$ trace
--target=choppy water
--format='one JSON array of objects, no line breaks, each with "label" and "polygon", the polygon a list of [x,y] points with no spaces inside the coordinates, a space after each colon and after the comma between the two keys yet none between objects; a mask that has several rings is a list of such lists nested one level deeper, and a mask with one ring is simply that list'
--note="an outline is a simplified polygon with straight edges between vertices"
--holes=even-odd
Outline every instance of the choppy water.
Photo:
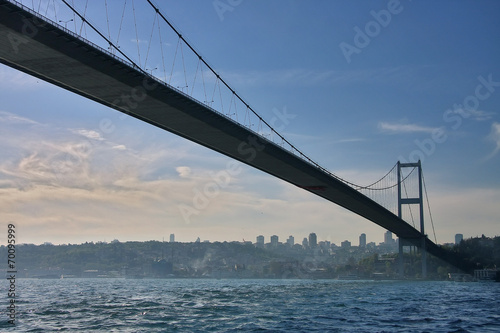
[{"label": "choppy water", "polygon": [[274,332],[500,332],[500,283],[407,282],[281,280],[135,280],[113,279],[67,279],[63,280],[17,280],[17,324],[15,328],[8,324],[5,311],[1,311],[0,332],[51,332],[56,331],[79,332],[237,332],[241,331]]}]

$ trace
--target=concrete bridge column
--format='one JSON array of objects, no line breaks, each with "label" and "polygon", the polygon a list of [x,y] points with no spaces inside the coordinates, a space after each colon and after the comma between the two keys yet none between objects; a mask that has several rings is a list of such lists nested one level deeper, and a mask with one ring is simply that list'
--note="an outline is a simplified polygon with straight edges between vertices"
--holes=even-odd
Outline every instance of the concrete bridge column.
[{"label": "concrete bridge column", "polygon": [[404,266],[403,247],[403,239],[399,238],[398,245],[399,249],[398,262],[399,274],[399,278],[402,279],[404,278]]}]

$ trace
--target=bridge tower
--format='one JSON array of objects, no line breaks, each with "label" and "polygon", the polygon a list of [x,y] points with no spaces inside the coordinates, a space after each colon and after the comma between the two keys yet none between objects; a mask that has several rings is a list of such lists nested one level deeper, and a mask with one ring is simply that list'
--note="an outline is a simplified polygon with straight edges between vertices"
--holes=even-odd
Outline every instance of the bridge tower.
[{"label": "bridge tower", "polygon": [[[421,160],[415,163],[402,163],[398,161],[397,169],[398,185],[398,217],[402,218],[403,213],[402,208],[403,205],[412,205],[416,204],[419,205],[420,226],[421,240],[422,277],[426,279],[427,275],[426,242],[426,237],[424,227],[424,214],[423,203],[422,180],[422,173]],[[402,190],[403,182],[401,168],[417,168],[418,174],[418,197],[412,197],[402,198]],[[399,238],[399,274],[401,278],[404,277],[404,269],[403,246],[411,246],[412,244],[406,240]]]}]

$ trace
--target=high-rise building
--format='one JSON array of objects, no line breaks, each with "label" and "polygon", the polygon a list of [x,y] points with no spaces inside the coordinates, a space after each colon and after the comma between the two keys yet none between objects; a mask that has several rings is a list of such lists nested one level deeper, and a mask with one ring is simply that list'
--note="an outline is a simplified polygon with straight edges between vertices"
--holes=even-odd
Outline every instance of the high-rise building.
[{"label": "high-rise building", "polygon": [[174,243],[175,241],[175,235],[174,234],[170,234],[170,243]]},{"label": "high-rise building", "polygon": [[271,246],[273,247],[277,247],[278,245],[278,241],[279,239],[277,235],[272,235],[271,238]]},{"label": "high-rise building", "polygon": [[291,235],[290,235],[287,241],[287,245],[292,246],[294,246],[294,237]]},{"label": "high-rise building", "polygon": [[262,247],[264,246],[264,242],[265,240],[263,235],[258,235],[260,236],[257,236],[256,240],[256,244],[258,247]]},{"label": "high-rise building", "polygon": [[345,242],[341,242],[341,247],[344,248],[350,248],[351,246],[351,242],[347,240],[343,241]]},{"label": "high-rise building", "polygon": [[393,232],[387,231],[384,236],[384,243],[387,245],[392,245],[393,243],[392,233]]},{"label": "high-rise building", "polygon": [[463,234],[456,234],[455,237],[455,244],[458,244],[456,245],[460,244],[460,243],[463,239]]},{"label": "high-rise building", "polygon": [[365,248],[366,246],[366,234],[362,233],[359,237],[359,247],[361,248]]},{"label": "high-rise building", "polygon": [[317,237],[315,233],[310,233],[309,236],[309,245],[312,249],[312,247],[316,247],[317,245]]},{"label": "high-rise building", "polygon": [[305,237],[302,242],[302,246],[306,248],[309,246],[308,239]]},{"label": "high-rise building", "polygon": [[331,245],[331,242],[329,241],[321,241],[317,243],[319,244],[318,245],[321,249],[326,250],[330,249]]}]

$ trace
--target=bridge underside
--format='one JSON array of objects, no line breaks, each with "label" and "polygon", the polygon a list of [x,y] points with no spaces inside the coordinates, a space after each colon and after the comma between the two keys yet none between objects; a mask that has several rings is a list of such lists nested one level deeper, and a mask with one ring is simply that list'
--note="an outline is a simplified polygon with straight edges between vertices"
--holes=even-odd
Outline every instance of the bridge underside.
[{"label": "bridge underside", "polygon": [[[0,0],[0,62],[9,66],[105,105],[226,155],[304,189],[341,206],[373,222],[420,247],[422,243],[420,232],[377,203],[325,172],[226,117],[173,88],[158,82],[142,71],[118,59],[111,54],[58,27],[43,21],[31,13],[3,0]],[[426,251],[449,262],[453,260],[437,245],[426,238]],[[458,265],[458,261],[451,264]]]}]

